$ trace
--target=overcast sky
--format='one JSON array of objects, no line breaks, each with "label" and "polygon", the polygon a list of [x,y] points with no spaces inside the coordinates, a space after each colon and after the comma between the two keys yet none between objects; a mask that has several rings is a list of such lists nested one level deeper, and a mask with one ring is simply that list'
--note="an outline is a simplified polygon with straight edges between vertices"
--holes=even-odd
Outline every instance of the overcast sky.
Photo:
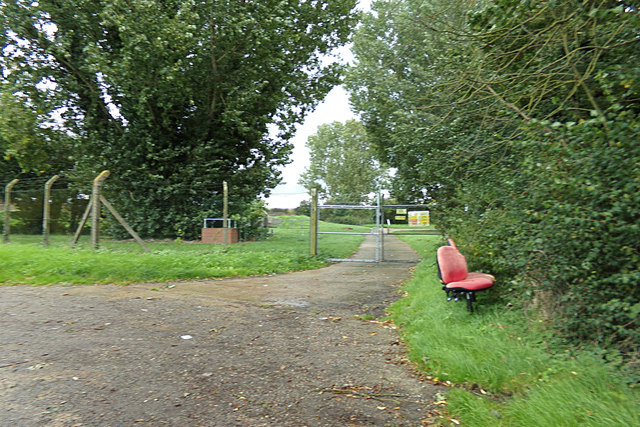
[{"label": "overcast sky", "polygon": [[[276,187],[267,202],[268,208],[296,208],[302,200],[310,199],[304,187],[298,184],[299,177],[309,165],[309,152],[305,145],[308,137],[316,133],[318,126],[335,121],[343,122],[357,117],[350,109],[347,92],[342,86],[337,86],[329,93],[323,102],[319,104],[315,110],[307,116],[303,124],[298,125],[295,136],[291,141],[294,145],[292,156],[292,163],[283,168],[283,182]],[[343,62],[348,63],[354,58],[347,46],[337,51]],[[371,0],[360,0],[359,7],[363,10],[369,10]]]},{"label": "overcast sky", "polygon": [[316,133],[318,126],[335,121],[343,122],[355,117],[349,108],[347,92],[340,86],[333,89],[313,113],[309,114],[303,124],[298,126],[295,137],[291,140],[294,145],[292,157],[292,162],[283,168],[283,182],[276,187],[267,202],[269,208],[296,208],[302,200],[309,199],[306,189],[298,183],[299,177],[309,165],[310,160],[309,151],[305,145],[308,137]]}]

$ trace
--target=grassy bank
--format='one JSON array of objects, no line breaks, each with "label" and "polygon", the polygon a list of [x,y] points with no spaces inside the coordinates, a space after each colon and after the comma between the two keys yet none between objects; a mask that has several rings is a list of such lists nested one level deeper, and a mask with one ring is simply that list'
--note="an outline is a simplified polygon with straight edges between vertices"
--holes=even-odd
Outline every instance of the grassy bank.
[{"label": "grassy bank", "polygon": [[606,365],[594,355],[568,352],[555,342],[544,321],[524,317],[520,309],[507,307],[496,300],[492,300],[491,290],[479,294],[478,311],[472,315],[467,312],[465,302],[447,302],[438,279],[435,261],[435,248],[442,243],[438,236],[408,236],[403,238],[423,255],[423,262],[418,266],[414,279],[405,286],[408,296],[396,302],[390,309],[391,316],[401,328],[412,359],[420,368],[438,381],[452,385],[447,395],[447,404],[443,410],[449,423],[470,426],[621,426],[640,425],[639,390],[628,387],[617,372]]},{"label": "grassy bank", "polygon": [[[309,257],[309,242],[308,229],[276,229],[273,236],[264,241],[235,244],[229,246],[179,242],[146,242],[152,252],[147,253],[134,241],[102,241],[100,251],[90,250],[87,236],[82,238],[77,249],[70,249],[71,236],[52,236],[50,248],[42,248],[41,236],[11,236],[12,243],[0,245],[0,284],[11,285],[18,284],[41,285],[60,283],[73,284],[147,282],[260,275],[318,268],[326,265],[325,259],[331,257],[340,258],[350,256],[363,240],[362,236],[321,235],[319,245],[319,257]],[[323,222],[322,231],[342,231],[344,226]]]}]

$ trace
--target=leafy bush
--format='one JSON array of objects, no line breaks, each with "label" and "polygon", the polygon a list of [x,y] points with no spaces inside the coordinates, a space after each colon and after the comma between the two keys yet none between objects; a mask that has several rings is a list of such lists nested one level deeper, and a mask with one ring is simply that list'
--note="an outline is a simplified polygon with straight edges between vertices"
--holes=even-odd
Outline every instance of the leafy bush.
[{"label": "leafy bush", "polygon": [[[638,380],[638,354],[640,343],[640,330],[636,320],[640,310],[640,255],[640,226],[638,222],[640,183],[640,148],[636,140],[640,127],[639,116],[627,111],[609,112],[606,124],[597,119],[565,124],[538,122],[526,126],[526,138],[519,142],[523,157],[517,172],[521,193],[513,192],[482,212],[460,211],[447,221],[447,228],[468,254],[471,263],[496,273],[511,283],[510,287],[502,288],[505,296],[515,302],[524,296],[530,298],[529,307],[533,304],[547,312],[555,314],[555,327],[575,345],[596,345],[622,352],[632,379]],[[467,193],[467,199],[480,193],[476,191]]]},{"label": "leafy bush", "polygon": [[358,63],[347,79],[355,105],[381,156],[396,169],[394,198],[406,198],[406,202],[436,200],[431,211],[434,224],[457,241],[473,267],[497,274],[504,297],[515,306],[538,310],[571,345],[607,348],[604,357],[624,363],[630,381],[639,380],[640,256],[640,145],[636,139],[640,131],[640,64],[638,9],[622,1],[572,2],[494,0],[490,2],[457,2],[453,9],[450,2],[405,0],[392,3],[374,2],[375,13],[365,18],[353,41]]},{"label": "leafy bush", "polygon": [[352,225],[362,225],[375,223],[375,211],[368,209],[321,209],[320,214],[320,218],[324,221]]},{"label": "leafy bush", "polygon": [[245,241],[252,240],[258,240],[266,238],[268,231],[266,224],[267,216],[265,201],[255,199],[255,201],[249,204],[240,214],[232,216],[238,223],[241,240]]},{"label": "leafy bush", "polygon": [[403,236],[425,259],[417,266],[414,278],[403,287],[407,294],[389,308],[390,316],[401,329],[401,333],[407,344],[410,358],[432,379],[451,385],[446,395],[448,416],[467,426],[619,426],[639,425],[640,417],[638,410],[639,389],[627,386],[620,373],[604,362],[599,353],[566,349],[541,319],[528,317],[516,307],[508,306],[491,298],[497,291],[507,286],[499,282],[491,289],[478,294],[477,312],[470,316],[464,303],[447,302],[438,280],[433,255],[437,246],[443,244],[440,238],[433,236]]}]

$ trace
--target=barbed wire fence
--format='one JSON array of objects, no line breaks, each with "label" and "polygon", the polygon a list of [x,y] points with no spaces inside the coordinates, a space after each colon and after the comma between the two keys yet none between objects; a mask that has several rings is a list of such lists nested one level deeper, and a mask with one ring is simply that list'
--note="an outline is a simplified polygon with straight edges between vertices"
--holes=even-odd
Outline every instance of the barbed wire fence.
[{"label": "barbed wire fence", "polygon": [[[7,242],[9,234],[34,236],[46,234],[65,235],[72,235],[78,231],[85,236],[91,233],[91,223],[79,230],[83,215],[87,213],[91,199],[93,179],[79,180],[75,177],[57,176],[54,181],[50,175],[0,182],[0,225]],[[286,193],[276,192],[271,196],[285,201],[284,205],[292,206],[294,203],[297,207],[309,195],[303,192]],[[202,192],[213,194],[219,189],[218,183],[199,183],[193,188],[186,186],[180,190],[187,194]],[[143,183],[142,193],[151,194],[161,194],[164,190],[162,183]],[[101,192],[110,200],[114,192],[107,179]],[[194,227],[198,227],[202,222],[194,217]],[[48,181],[53,181],[47,192],[46,189]],[[291,214],[295,209],[282,209]],[[170,201],[166,201],[166,207],[170,207]],[[211,211],[216,211],[218,207],[211,207]],[[7,214],[9,221],[5,221]]]}]

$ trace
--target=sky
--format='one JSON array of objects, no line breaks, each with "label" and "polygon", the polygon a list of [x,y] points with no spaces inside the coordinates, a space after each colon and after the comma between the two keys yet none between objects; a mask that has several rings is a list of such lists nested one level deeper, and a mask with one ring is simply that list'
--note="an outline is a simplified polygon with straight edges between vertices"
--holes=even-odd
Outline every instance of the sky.
[{"label": "sky", "polygon": [[273,191],[267,202],[268,208],[294,208],[299,206],[301,201],[310,199],[305,187],[298,184],[298,180],[300,176],[310,164],[310,155],[306,143],[308,137],[316,133],[318,126],[335,121],[343,122],[356,117],[350,109],[346,90],[341,85],[332,89],[323,102],[318,105],[314,112],[308,115],[303,124],[298,125],[295,136],[291,141],[294,146],[291,158],[292,162],[282,169],[282,182]]},{"label": "sky", "polygon": [[[358,118],[350,109],[348,93],[341,85],[332,89],[323,101],[318,105],[314,111],[308,115],[303,123],[297,126],[296,134],[291,141],[294,146],[290,164],[282,168],[282,182],[273,191],[271,195],[266,201],[268,208],[295,208],[299,206],[301,201],[306,200],[310,198],[305,188],[297,183],[300,176],[310,164],[310,156],[306,144],[308,137],[316,133],[318,126],[335,121],[345,122],[346,120]],[[350,63],[353,59],[350,49],[346,46],[341,48],[336,52],[344,63]],[[358,7],[362,10],[369,10],[371,0],[360,0]]]}]

